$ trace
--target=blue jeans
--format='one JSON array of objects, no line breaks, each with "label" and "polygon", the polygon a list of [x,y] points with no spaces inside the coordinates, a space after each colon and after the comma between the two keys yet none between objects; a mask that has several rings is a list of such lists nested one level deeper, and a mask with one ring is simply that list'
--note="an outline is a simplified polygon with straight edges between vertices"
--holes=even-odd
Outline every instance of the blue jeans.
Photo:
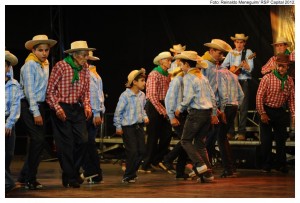
[{"label": "blue jeans", "polygon": [[[207,151],[205,145],[205,139],[208,133],[210,125],[211,119],[211,109],[206,110],[202,110],[192,109],[189,113],[186,120],[181,141],[182,146],[188,155],[189,157],[193,162],[195,166],[195,167],[199,167],[205,164],[206,164],[209,169],[211,169],[211,165],[208,158]],[[194,144],[192,144],[192,143],[194,139]]]}]

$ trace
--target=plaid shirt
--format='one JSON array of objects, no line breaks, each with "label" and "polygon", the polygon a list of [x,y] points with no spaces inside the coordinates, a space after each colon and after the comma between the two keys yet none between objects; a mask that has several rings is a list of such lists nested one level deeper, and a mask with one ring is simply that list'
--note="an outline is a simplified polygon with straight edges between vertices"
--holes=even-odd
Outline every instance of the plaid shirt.
[{"label": "plaid shirt", "polygon": [[166,114],[166,110],[164,106],[160,103],[160,101],[164,101],[166,95],[169,87],[170,79],[170,78],[163,75],[156,71],[151,71],[149,75],[148,76],[146,86],[146,96],[154,106],[158,112],[162,115]]},{"label": "plaid shirt", "polygon": [[276,56],[272,56],[269,60],[262,68],[261,72],[264,76],[267,72],[268,73],[272,71],[271,67],[275,67],[276,65],[276,61],[275,63],[276,59]]},{"label": "plaid shirt", "polygon": [[61,105],[60,107],[59,102],[71,104],[74,104],[79,102],[83,103],[85,109],[91,109],[90,102],[90,75],[87,63],[84,65],[82,69],[79,73],[79,81],[72,82],[73,74],[74,74],[73,70],[69,64],[62,60],[57,63],[53,68],[50,76],[47,90],[47,94],[46,101],[49,105],[51,109],[55,109],[57,111],[62,110]]},{"label": "plaid shirt", "polygon": [[289,108],[292,115],[293,117],[295,114],[295,92],[294,83],[291,77],[288,76],[288,79],[285,81],[284,90],[281,89],[281,81],[272,73],[265,75],[262,79],[259,85],[256,97],[256,106],[257,110],[260,115],[267,112],[264,109],[264,105],[266,105],[272,108],[278,108],[282,107],[285,103],[287,100],[288,102]]}]

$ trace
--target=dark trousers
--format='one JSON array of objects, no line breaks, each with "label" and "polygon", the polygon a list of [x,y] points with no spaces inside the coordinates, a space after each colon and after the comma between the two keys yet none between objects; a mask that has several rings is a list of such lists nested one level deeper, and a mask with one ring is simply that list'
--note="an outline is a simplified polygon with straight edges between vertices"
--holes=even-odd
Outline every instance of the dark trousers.
[{"label": "dark trousers", "polygon": [[134,124],[136,125],[128,126],[122,126],[123,132],[124,133],[122,136],[125,149],[126,159],[126,169],[123,177],[135,178],[136,177],[136,173],[140,165],[144,155],[145,151],[145,133],[143,128],[143,124]]},{"label": "dark trousers", "polygon": [[16,186],[14,181],[10,173],[5,170],[5,193],[8,193],[10,191]]},{"label": "dark trousers", "polygon": [[206,147],[210,163],[212,163],[212,160],[215,155],[215,147],[218,135],[220,131],[220,124],[211,125],[211,126],[209,130],[208,135],[205,142]]},{"label": "dark trousers", "polygon": [[10,165],[12,161],[14,155],[15,145],[16,134],[15,133],[15,127],[12,127],[11,134],[11,136],[5,136],[5,169],[9,174],[10,172]]},{"label": "dark trousers", "polygon": [[99,129],[99,126],[95,127],[93,123],[93,117],[86,122],[88,134],[87,153],[84,159],[83,170],[84,168],[84,175],[86,176],[90,176],[95,174],[99,174],[98,175],[97,179],[102,179],[102,170],[100,166],[100,162],[97,149],[96,142],[95,140]]},{"label": "dark trousers", "polygon": [[231,172],[235,170],[234,161],[232,154],[232,151],[227,137],[227,133],[230,127],[234,121],[236,114],[237,114],[238,106],[226,106],[224,112],[226,116],[227,125],[226,123],[221,122],[220,127],[220,131],[217,137],[218,144],[222,160],[222,164],[225,171]]},{"label": "dark trousers", "polygon": [[[286,167],[286,156],[285,143],[288,136],[286,129],[288,122],[288,116],[284,108],[272,108],[264,106],[266,112],[270,119],[268,124],[260,122],[260,129],[261,147],[262,165],[263,169],[271,169],[273,165],[272,152],[272,142],[274,137],[276,144],[276,157],[275,168]],[[272,134],[272,128],[275,131]]]},{"label": "dark trousers", "polygon": [[170,144],[172,131],[172,128],[169,122],[164,116],[159,114],[153,105],[150,101],[147,101],[145,107],[146,112],[149,119],[149,123],[147,126],[147,138],[146,151],[144,159],[143,158],[144,162],[142,166],[143,169],[146,169],[150,167],[150,164],[157,165],[163,158],[168,152],[168,148]]},{"label": "dark trousers", "polygon": [[[195,167],[199,167],[205,164],[206,164],[209,169],[211,169],[211,165],[208,159],[207,151],[205,145],[205,140],[207,136],[209,129],[211,121],[211,110],[205,110],[191,109],[188,115],[185,123],[181,141],[182,146],[191,160],[193,161]],[[194,144],[192,143],[193,141],[194,139]]]},{"label": "dark trousers", "polygon": [[71,183],[76,182],[79,175],[79,170],[83,163],[83,159],[85,155],[87,148],[88,134],[87,136],[86,120],[83,106],[79,103],[75,104],[70,104],[60,103],[60,105],[66,114],[67,120],[63,122],[56,116],[56,113],[53,109],[51,112],[51,116],[53,127],[53,135],[56,143],[59,161],[61,167],[63,171],[63,177],[64,181]]},{"label": "dark trousers", "polygon": [[45,102],[41,103],[39,103],[39,110],[43,120],[44,124],[44,125],[41,126],[35,125],[33,116],[29,110],[29,105],[27,101],[28,100],[22,99],[21,102],[21,118],[25,125],[27,133],[28,133],[29,137],[29,142],[27,158],[27,162],[28,168],[26,180],[27,181],[31,182],[36,180],[36,176],[38,168],[40,161],[40,156],[42,152],[45,142],[46,131],[45,124],[46,119],[45,118],[45,107],[46,103]]}]

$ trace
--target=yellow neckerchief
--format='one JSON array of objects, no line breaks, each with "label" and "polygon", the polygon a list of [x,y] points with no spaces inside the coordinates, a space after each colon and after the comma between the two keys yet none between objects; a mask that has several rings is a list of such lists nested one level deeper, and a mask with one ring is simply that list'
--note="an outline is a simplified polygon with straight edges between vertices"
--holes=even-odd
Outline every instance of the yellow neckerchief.
[{"label": "yellow neckerchief", "polygon": [[92,72],[99,80],[100,77],[96,70],[96,66],[92,65],[90,65],[89,68],[90,72]]},{"label": "yellow neckerchief", "polygon": [[216,64],[215,58],[214,60],[211,55],[210,56],[209,51],[206,51],[204,55],[202,56],[203,60],[207,60],[214,64]]},{"label": "yellow neckerchief", "polygon": [[201,69],[196,68],[192,68],[187,71],[189,72],[187,73],[192,74],[196,76],[200,79],[202,78],[202,74],[200,70]]},{"label": "yellow neckerchief", "polygon": [[49,63],[47,59],[46,60],[45,62],[41,62],[37,57],[37,56],[32,53],[30,53],[27,58],[26,57],[25,63],[29,61],[30,60],[32,60],[40,64],[42,67],[43,68],[48,65],[49,65]]}]

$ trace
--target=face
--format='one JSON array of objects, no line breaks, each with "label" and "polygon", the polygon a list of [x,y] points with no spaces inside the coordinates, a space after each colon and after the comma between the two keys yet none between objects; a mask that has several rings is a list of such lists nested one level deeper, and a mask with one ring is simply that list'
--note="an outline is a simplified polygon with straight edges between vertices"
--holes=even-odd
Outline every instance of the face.
[{"label": "face", "polygon": [[282,53],[284,53],[286,50],[288,46],[286,45],[288,44],[281,43],[279,44],[275,44],[274,47],[275,45],[275,50],[277,54]]},{"label": "face", "polygon": [[89,54],[88,55],[88,51],[81,51],[77,52],[74,52],[73,57],[74,61],[76,65],[82,66],[87,62]]},{"label": "face", "polygon": [[242,51],[244,49],[246,42],[243,40],[235,40],[234,42],[235,46],[238,51]]},{"label": "face", "polygon": [[170,58],[164,58],[166,59],[161,59],[160,62],[160,66],[165,70],[169,69],[171,65],[172,61]]},{"label": "face", "polygon": [[133,84],[137,86],[139,90],[144,90],[145,88],[145,83],[146,85],[145,78],[139,78],[138,81],[135,80],[134,79]]},{"label": "face", "polygon": [[288,66],[288,64],[277,64],[277,70],[280,75],[283,76],[287,74]]},{"label": "face", "polygon": [[183,72],[184,71],[186,73],[190,67],[188,63],[183,63],[180,59],[180,66]]},{"label": "face", "polygon": [[210,49],[210,53],[213,58],[214,59],[218,62],[222,60],[223,58],[224,52],[223,52],[219,50],[214,49]]},{"label": "face", "polygon": [[6,74],[6,73],[10,72],[10,68],[9,64],[5,61],[5,76]]},{"label": "face", "polygon": [[32,51],[35,56],[42,62],[45,62],[47,59],[49,55],[50,47],[48,44],[40,44],[36,46]]}]

